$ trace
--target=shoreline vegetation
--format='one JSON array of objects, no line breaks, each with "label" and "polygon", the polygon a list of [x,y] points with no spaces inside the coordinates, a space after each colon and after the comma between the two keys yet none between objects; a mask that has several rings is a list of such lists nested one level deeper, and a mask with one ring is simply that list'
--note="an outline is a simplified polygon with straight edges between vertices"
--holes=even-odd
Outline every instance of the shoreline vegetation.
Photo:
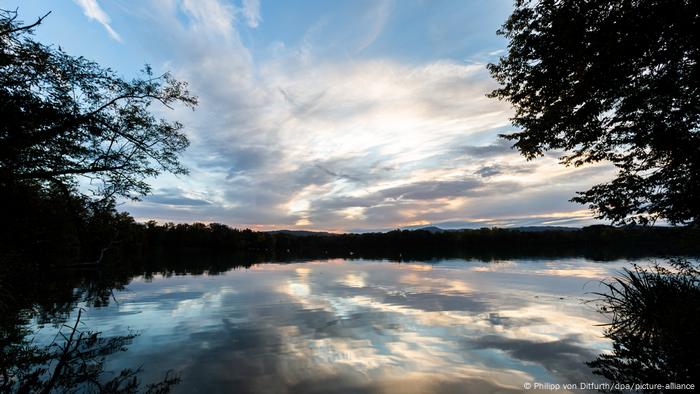
[{"label": "shoreline vegetation", "polygon": [[597,225],[580,228],[494,228],[443,230],[432,227],[424,229],[401,229],[385,232],[335,234],[331,233],[283,230],[279,231],[256,231],[232,228],[220,223],[160,224],[153,221],[138,223],[127,213],[117,212],[113,204],[100,205],[87,201],[70,201],[71,196],[65,196],[58,201],[53,198],[30,198],[26,195],[12,203],[18,216],[8,222],[0,235],[0,258],[5,269],[25,266],[42,267],[88,267],[128,259],[138,259],[193,252],[225,256],[236,256],[256,262],[324,258],[386,258],[398,261],[440,258],[463,258],[487,261],[519,257],[583,257],[594,260],[656,258],[700,256],[700,227],[611,226]]},{"label": "shoreline vegetation", "polygon": [[[596,301],[599,312],[609,318],[609,323],[605,325],[604,336],[612,341],[612,351],[601,353],[595,360],[585,363],[592,368],[594,374],[604,377],[610,382],[616,382],[642,388],[633,391],[649,393],[666,392],[686,392],[695,390],[700,383],[700,341],[697,336],[700,323],[700,273],[698,264],[682,259],[670,259],[663,264],[656,263],[650,266],[635,265],[630,269],[625,268],[618,276],[603,282],[604,292],[593,293],[599,297]],[[602,392],[620,392],[608,388]]]}]

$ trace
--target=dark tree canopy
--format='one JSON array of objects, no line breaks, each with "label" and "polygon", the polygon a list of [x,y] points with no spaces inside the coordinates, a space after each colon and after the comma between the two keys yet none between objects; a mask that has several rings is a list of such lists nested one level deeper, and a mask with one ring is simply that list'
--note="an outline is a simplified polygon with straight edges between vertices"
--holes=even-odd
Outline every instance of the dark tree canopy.
[{"label": "dark tree canopy", "polygon": [[578,166],[598,162],[610,162],[619,169],[616,179],[577,194],[573,201],[589,205],[599,218],[609,219],[616,223],[650,223],[662,218],[673,224],[699,224],[700,220],[700,72],[698,64],[700,53],[700,2],[693,0],[544,0],[538,1],[516,0],[514,12],[498,32],[509,39],[508,54],[488,67],[492,75],[502,86],[490,96],[509,101],[516,110],[511,122],[521,130],[504,136],[529,160],[549,150],[564,150],[563,164]]},{"label": "dark tree canopy", "polygon": [[82,57],[74,57],[57,48],[39,43],[32,39],[32,28],[41,23],[41,18],[34,24],[24,25],[17,20],[17,12],[0,10],[0,136],[0,184],[23,183],[58,186],[66,190],[74,190],[82,177],[95,193],[108,197],[119,195],[133,198],[148,192],[149,187],[145,180],[164,171],[181,174],[187,171],[180,163],[178,155],[189,145],[181,123],[167,121],[154,115],[152,104],[156,103],[168,108],[178,103],[193,108],[198,101],[187,90],[186,83],[175,80],[170,74],[155,76],[147,65],[139,78],[127,81],[112,71]]}]

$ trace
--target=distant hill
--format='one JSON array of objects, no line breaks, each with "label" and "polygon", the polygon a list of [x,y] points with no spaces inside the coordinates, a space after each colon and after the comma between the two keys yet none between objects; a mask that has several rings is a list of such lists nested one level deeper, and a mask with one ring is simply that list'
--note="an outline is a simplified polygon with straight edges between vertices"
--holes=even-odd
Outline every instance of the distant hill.
[{"label": "distant hill", "polygon": [[436,226],[427,226],[429,227],[424,227],[416,229],[413,229],[413,231],[419,230],[423,231],[427,231],[433,233],[442,233],[448,231],[455,231],[453,230],[448,230],[440,228]]},{"label": "distant hill", "polygon": [[[607,229],[613,229],[617,227],[607,225],[592,225],[580,228],[576,227],[554,226],[533,226],[511,227],[495,227],[495,229],[515,232],[528,233],[553,232],[597,231]],[[321,231],[291,230],[280,230],[266,231],[263,233],[285,235],[301,237],[318,236],[324,237],[333,236],[339,236],[347,234],[360,234],[355,232],[345,233],[333,233]],[[423,227],[412,226],[398,229],[404,231],[426,231],[433,234],[437,234],[470,231],[475,231],[480,229],[472,228],[443,229],[437,226],[429,226]],[[376,234],[388,233],[396,230],[378,230],[371,232],[367,232],[367,235],[371,233]],[[631,230],[635,229],[640,226],[625,226],[616,228],[625,228]],[[656,228],[661,228],[664,226],[656,226]]]},{"label": "distant hill", "polygon": [[580,231],[581,228],[572,227],[554,226],[528,226],[526,227],[520,227],[510,228],[511,230],[523,232],[535,232],[556,231]]},{"label": "distant hill", "polygon": [[[574,227],[552,226],[527,226],[523,227],[503,228],[501,229],[522,232],[535,232],[558,231],[578,231],[582,229]],[[468,230],[470,229],[443,229],[439,227],[435,226],[426,226],[428,227],[412,228],[406,228],[406,230],[413,231],[427,231],[431,233],[441,233]]]},{"label": "distant hill", "polygon": [[295,236],[303,237],[310,236],[332,236],[337,234],[326,232],[318,231],[290,230],[283,230],[265,231],[269,234],[277,234]]}]

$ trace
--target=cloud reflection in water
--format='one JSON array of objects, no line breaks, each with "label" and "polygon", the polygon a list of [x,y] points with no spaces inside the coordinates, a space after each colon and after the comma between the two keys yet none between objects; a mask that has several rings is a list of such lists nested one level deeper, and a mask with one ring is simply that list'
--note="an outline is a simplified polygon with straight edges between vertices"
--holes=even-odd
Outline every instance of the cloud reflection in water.
[{"label": "cloud reflection in water", "polygon": [[488,264],[464,261],[444,261],[431,264],[408,264],[387,262],[334,260],[293,264],[264,264],[215,276],[193,276],[157,277],[150,281],[135,279],[125,292],[116,295],[120,303],[89,311],[86,323],[107,333],[129,327],[143,332],[128,352],[113,361],[113,366],[146,364],[153,366],[147,372],[157,376],[168,369],[182,370],[183,382],[175,390],[183,392],[465,392],[518,392],[525,381],[570,383],[595,380],[583,363],[609,346],[601,335],[599,315],[581,300],[599,278],[620,268],[625,262],[600,264],[577,259],[559,262],[515,261]]}]

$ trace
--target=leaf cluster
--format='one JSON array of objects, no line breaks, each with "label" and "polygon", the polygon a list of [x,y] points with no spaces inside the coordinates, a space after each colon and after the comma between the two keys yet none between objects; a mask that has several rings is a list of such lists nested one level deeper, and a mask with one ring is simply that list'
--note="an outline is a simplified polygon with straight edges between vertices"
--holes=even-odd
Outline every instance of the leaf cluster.
[{"label": "leaf cluster", "polygon": [[612,163],[618,170],[617,178],[580,193],[573,201],[589,205],[599,217],[618,223],[649,223],[661,218],[673,223],[699,223],[700,217],[700,69],[698,63],[700,56],[700,3],[693,0],[516,0],[513,13],[498,32],[509,40],[508,53],[487,67],[501,87],[493,91],[489,96],[509,101],[516,111],[512,121],[519,131],[505,135],[526,158],[532,159],[550,151],[562,152],[561,163],[576,166],[600,162]]},{"label": "leaf cluster", "polygon": [[32,29],[42,21],[28,26],[17,21],[17,11],[0,10],[0,127],[0,182],[6,184],[17,182],[60,185],[65,188],[88,185],[95,194],[107,197],[118,195],[135,198],[151,190],[145,180],[166,171],[181,175],[188,172],[179,161],[179,155],[189,144],[181,123],[159,118],[156,113],[179,104],[194,109],[198,100],[188,92],[186,83],[177,80],[169,73],[158,75],[147,65],[137,78],[126,80],[113,71],[85,58],[69,55],[61,49],[39,43],[32,39]]}]

